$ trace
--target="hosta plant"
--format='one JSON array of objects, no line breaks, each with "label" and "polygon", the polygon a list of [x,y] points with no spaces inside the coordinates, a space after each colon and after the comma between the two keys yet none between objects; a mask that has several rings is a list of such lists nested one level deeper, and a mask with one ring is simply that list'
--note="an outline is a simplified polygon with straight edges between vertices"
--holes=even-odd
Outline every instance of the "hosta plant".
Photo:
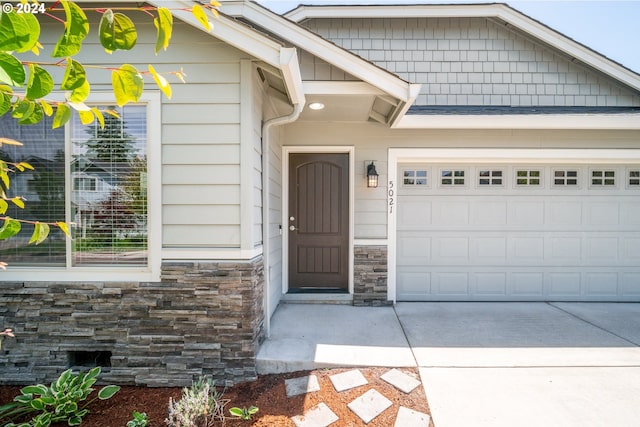
[{"label": "hosta plant", "polygon": [[[80,425],[83,419],[89,412],[87,406],[96,399],[106,400],[112,397],[121,387],[113,385],[103,387],[98,393],[97,397],[81,405],[89,396],[94,389],[92,387],[95,383],[101,371],[101,367],[95,367],[85,373],[74,374],[70,369],[63,372],[58,379],[47,386],[41,384],[27,386],[21,389],[21,394],[15,397],[13,402],[0,406],[0,419],[9,421],[4,427],[47,427],[54,423],[65,422],[70,426]],[[31,415],[31,420],[18,423],[13,423],[17,419],[24,419]]]}]

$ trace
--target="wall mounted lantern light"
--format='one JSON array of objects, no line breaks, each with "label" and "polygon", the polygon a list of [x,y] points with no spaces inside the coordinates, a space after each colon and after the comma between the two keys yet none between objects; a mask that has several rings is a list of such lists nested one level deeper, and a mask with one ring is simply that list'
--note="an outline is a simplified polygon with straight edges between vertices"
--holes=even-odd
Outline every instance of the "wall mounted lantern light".
[{"label": "wall mounted lantern light", "polygon": [[377,172],[373,161],[371,161],[371,162],[367,167],[367,171],[366,175],[367,179],[367,187],[370,188],[377,188],[378,186],[378,174]]}]

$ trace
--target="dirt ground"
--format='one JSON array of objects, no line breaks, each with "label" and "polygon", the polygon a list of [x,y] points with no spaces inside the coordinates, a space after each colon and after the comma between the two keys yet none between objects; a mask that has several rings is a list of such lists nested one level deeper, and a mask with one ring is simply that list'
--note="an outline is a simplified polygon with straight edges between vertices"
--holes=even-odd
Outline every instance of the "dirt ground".
[{"label": "dirt ground", "polygon": [[[257,381],[240,384],[225,390],[219,388],[218,391],[224,391],[223,399],[230,399],[225,408],[226,418],[224,422],[217,422],[215,426],[295,427],[290,417],[302,414],[320,402],[324,402],[340,419],[334,425],[338,427],[357,427],[365,425],[346,405],[373,387],[392,401],[393,405],[369,423],[367,427],[393,427],[399,407],[404,406],[423,413],[430,413],[423,386],[418,387],[409,394],[403,393],[379,378],[390,368],[360,368],[369,384],[339,393],[335,390],[328,376],[351,369],[328,369],[282,374],[260,376]],[[149,427],[158,427],[165,426],[169,398],[180,399],[182,388],[161,388],[124,387],[110,400],[93,402],[88,408],[90,412],[84,419],[83,426],[98,427],[123,427],[132,418],[132,411],[145,412],[150,418]],[[320,391],[290,398],[286,397],[284,380],[315,373],[321,387]],[[249,407],[253,405],[259,408],[258,413],[254,415],[251,421],[243,421],[229,415],[228,409],[232,407]],[[0,386],[0,405],[9,402],[19,393],[20,387]],[[413,368],[401,368],[400,370],[419,379],[417,370]],[[0,426],[7,422],[0,419]],[[54,427],[63,427],[62,423]]]}]

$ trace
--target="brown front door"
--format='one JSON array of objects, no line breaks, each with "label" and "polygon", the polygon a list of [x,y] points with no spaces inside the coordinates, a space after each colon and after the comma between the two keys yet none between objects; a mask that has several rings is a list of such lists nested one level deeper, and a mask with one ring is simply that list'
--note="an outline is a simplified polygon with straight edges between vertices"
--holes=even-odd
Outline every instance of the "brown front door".
[{"label": "brown front door", "polygon": [[289,246],[289,292],[297,292],[348,291],[349,233],[349,155],[337,153],[291,153],[289,159]]}]

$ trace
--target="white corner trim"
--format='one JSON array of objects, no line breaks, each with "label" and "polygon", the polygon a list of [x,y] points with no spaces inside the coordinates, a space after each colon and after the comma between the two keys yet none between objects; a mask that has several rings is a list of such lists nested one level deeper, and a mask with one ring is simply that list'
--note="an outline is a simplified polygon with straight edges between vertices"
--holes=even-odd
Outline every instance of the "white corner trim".
[{"label": "white corner trim", "polygon": [[555,129],[576,130],[580,129],[623,130],[640,130],[640,114],[529,114],[479,115],[430,115],[410,114],[402,117],[394,127],[400,129]]}]

